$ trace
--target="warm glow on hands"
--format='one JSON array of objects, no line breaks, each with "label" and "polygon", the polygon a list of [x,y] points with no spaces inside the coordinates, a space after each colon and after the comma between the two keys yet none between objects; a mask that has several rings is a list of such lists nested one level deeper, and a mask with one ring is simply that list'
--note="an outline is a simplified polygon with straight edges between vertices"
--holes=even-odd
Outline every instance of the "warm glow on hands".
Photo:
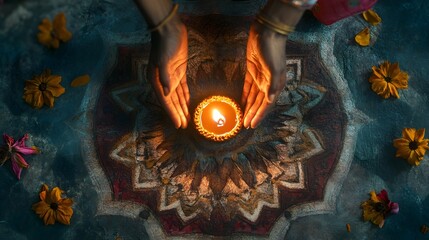
[{"label": "warm glow on hands", "polygon": [[287,37],[276,33],[256,23],[251,26],[247,47],[246,59],[247,69],[242,96],[242,104],[245,105],[244,118],[244,127],[249,127],[256,128],[266,115],[270,106],[274,105],[276,98],[284,88],[286,83],[285,66],[286,57],[285,50]]},{"label": "warm glow on hands", "polygon": [[187,29],[182,23],[172,22],[159,32],[152,33],[151,50],[149,60],[147,75],[153,86],[156,94],[160,102],[173,122],[175,128],[187,128],[190,117],[188,108],[189,104],[190,96],[186,78],[186,73],[188,53],[188,48]]}]

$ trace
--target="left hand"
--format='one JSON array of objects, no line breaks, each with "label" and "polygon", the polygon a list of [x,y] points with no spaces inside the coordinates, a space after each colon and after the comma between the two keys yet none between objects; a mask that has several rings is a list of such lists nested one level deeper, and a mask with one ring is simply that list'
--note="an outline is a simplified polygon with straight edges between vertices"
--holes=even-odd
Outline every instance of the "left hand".
[{"label": "left hand", "polygon": [[281,35],[256,22],[250,27],[246,56],[247,69],[242,96],[242,104],[245,105],[244,119],[243,124],[245,128],[256,128],[260,123],[268,112],[268,109],[275,104],[275,100],[284,88],[286,81],[286,46],[287,36]]}]

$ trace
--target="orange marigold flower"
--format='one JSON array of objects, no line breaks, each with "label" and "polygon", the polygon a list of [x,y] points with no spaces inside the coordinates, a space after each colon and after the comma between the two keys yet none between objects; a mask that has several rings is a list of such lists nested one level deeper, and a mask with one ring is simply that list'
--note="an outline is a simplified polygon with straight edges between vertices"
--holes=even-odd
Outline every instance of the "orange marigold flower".
[{"label": "orange marigold flower", "polygon": [[70,220],[73,214],[73,210],[71,207],[73,203],[72,199],[66,198],[61,198],[61,194],[63,191],[57,187],[56,187],[51,190],[49,188],[46,184],[43,184],[39,195],[41,201],[37,203],[33,204],[32,208],[39,217],[43,219],[45,225],[52,225],[57,221],[63,224],[68,225],[70,224]]},{"label": "orange marigold flower", "polygon": [[399,94],[397,89],[408,89],[408,79],[409,77],[407,73],[400,70],[398,63],[390,64],[387,60],[378,67],[374,66],[372,67],[373,73],[371,77],[369,78],[369,82],[372,84],[371,87],[374,92],[386,99],[390,97],[391,95],[399,99]]},{"label": "orange marigold flower", "polygon": [[402,132],[402,138],[395,139],[393,142],[394,147],[397,148],[396,157],[400,157],[407,160],[409,164],[417,166],[423,159],[425,152],[429,149],[428,142],[429,144],[429,139],[424,139],[425,132],[424,128],[417,130],[413,128],[404,128]]},{"label": "orange marigold flower", "polygon": [[399,211],[399,207],[398,203],[393,202],[389,200],[388,196],[387,191],[383,189],[379,194],[376,194],[374,190],[370,192],[370,199],[362,203],[361,206],[363,210],[363,217],[365,221],[370,221],[381,228],[383,227],[386,217],[390,214],[397,214]]},{"label": "orange marigold flower", "polygon": [[51,75],[50,70],[46,70],[40,75],[35,77],[31,80],[27,80],[25,84],[23,99],[30,105],[36,108],[41,108],[44,104],[52,108],[54,105],[54,98],[60,96],[65,92],[65,88],[60,85],[61,80],[61,76],[55,75]]},{"label": "orange marigold flower", "polygon": [[41,24],[38,26],[39,32],[37,36],[39,43],[47,47],[58,48],[60,43],[60,41],[65,42],[69,41],[72,37],[72,33],[67,30],[66,25],[66,19],[64,13],[60,13],[55,16],[52,23],[48,18],[43,19]]}]

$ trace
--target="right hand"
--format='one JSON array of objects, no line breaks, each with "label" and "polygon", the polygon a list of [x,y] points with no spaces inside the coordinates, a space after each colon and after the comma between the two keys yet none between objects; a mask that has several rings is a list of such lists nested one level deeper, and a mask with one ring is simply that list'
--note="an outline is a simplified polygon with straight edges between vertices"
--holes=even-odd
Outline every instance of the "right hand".
[{"label": "right hand", "polygon": [[186,79],[186,73],[188,53],[188,42],[186,26],[180,21],[177,16],[157,31],[152,33],[151,42],[151,48],[147,72],[147,77],[150,81],[160,102],[172,121],[176,128],[187,128],[190,117],[188,108],[190,97],[189,90]]}]

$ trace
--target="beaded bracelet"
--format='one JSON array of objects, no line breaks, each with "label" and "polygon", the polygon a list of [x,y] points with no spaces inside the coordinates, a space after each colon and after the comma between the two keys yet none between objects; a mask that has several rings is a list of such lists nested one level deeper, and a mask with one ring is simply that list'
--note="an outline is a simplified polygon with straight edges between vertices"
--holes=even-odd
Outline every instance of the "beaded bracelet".
[{"label": "beaded bracelet", "polygon": [[172,19],[178,10],[178,4],[174,4],[172,9],[168,16],[164,19],[156,26],[152,28],[149,29],[150,32],[156,31],[158,30]]},{"label": "beaded bracelet", "polygon": [[295,28],[286,24],[281,23],[277,23],[270,20],[264,16],[260,13],[260,14],[256,16],[255,20],[259,22],[261,24],[278,33],[282,35],[287,35],[292,32],[293,32]]}]

